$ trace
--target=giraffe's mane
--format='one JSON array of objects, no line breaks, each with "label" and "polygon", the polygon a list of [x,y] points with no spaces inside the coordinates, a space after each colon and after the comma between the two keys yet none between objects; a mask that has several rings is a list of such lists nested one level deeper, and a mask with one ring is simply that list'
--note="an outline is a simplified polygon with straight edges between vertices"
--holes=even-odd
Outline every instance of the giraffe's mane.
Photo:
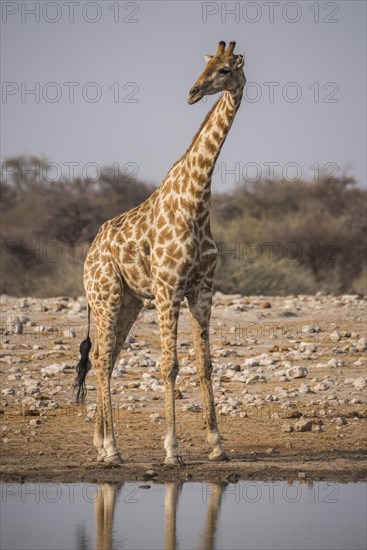
[{"label": "giraffe's mane", "polygon": [[195,142],[205,125],[207,123],[218,104],[221,98],[221,96],[215,103],[207,114],[201,125],[198,130],[194,136],[190,145],[184,154],[176,161],[172,167],[169,172],[187,155],[194,145]]},{"label": "giraffe's mane", "polygon": [[205,125],[208,121],[216,108],[221,98],[221,96],[215,103],[207,114],[204,120],[198,130],[194,136],[190,145],[185,154],[186,154],[190,151]]}]

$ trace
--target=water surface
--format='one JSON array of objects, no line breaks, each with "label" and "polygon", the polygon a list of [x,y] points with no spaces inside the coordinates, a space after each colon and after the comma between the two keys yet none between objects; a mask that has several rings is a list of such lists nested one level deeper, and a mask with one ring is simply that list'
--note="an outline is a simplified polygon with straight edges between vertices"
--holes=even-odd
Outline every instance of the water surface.
[{"label": "water surface", "polygon": [[366,483],[335,483],[319,482],[311,484],[302,483],[242,481],[236,484],[186,483],[179,482],[159,484],[150,483],[100,484],[67,484],[47,483],[1,484],[1,550],[8,550],[74,550],[164,549],[168,550],[203,549],[267,549],[318,549],[366,549]]}]

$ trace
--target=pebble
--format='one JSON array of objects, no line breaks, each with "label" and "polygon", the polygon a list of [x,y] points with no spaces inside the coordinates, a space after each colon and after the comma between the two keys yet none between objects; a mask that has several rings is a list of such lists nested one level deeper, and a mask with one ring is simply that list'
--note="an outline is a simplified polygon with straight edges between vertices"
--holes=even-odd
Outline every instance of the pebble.
[{"label": "pebble", "polygon": [[320,327],[318,326],[310,325],[306,325],[302,327],[302,332],[305,333],[316,333],[320,332]]},{"label": "pebble", "polygon": [[281,428],[282,431],[288,433],[293,432],[294,430],[294,429],[293,425],[289,424],[283,424]]},{"label": "pebble", "polygon": [[163,420],[163,419],[159,413],[154,413],[150,414],[150,416],[151,422],[159,422]]},{"label": "pebble", "polygon": [[37,380],[31,379],[24,379],[23,381],[26,387],[25,390],[26,393],[31,395],[34,394],[35,394],[40,391],[40,384]]},{"label": "pebble", "polygon": [[357,389],[363,389],[367,387],[367,377],[359,377],[361,378],[357,378],[353,383],[353,386]]},{"label": "pebble", "polygon": [[77,301],[70,305],[68,312],[68,315],[75,315],[85,310],[86,310],[86,305]]},{"label": "pebble", "polygon": [[337,368],[342,367],[344,363],[343,362],[341,359],[331,358],[327,364],[328,366],[337,367]]},{"label": "pebble", "polygon": [[150,469],[151,470],[147,470],[144,474],[144,478],[147,479],[151,479],[157,476],[157,474],[154,470]]},{"label": "pebble", "polygon": [[246,378],[246,384],[251,384],[257,382],[266,382],[268,381],[266,377],[262,374],[253,374]]},{"label": "pebble", "polygon": [[6,388],[1,391],[2,395],[6,396],[9,395],[14,395],[15,393],[15,389],[13,388]]},{"label": "pebble", "polygon": [[298,366],[294,366],[286,370],[286,376],[290,379],[294,379],[303,378],[307,376],[308,375],[308,371],[306,367]]},{"label": "pebble", "polygon": [[318,348],[317,347],[314,343],[302,342],[300,342],[299,347],[300,351],[303,352],[314,353],[316,352]]},{"label": "pebble", "polygon": [[311,431],[313,424],[314,423],[310,420],[304,419],[301,418],[300,420],[295,423],[294,427],[295,431],[300,432],[302,432]]},{"label": "pebble", "polygon": [[335,343],[339,342],[341,340],[341,336],[339,332],[338,331],[334,331],[329,335],[329,339],[334,343]]},{"label": "pebble", "polygon": [[39,419],[33,419],[29,422],[30,426],[35,427],[39,427],[41,424],[41,420]]},{"label": "pebble", "polygon": [[61,373],[65,371],[66,366],[65,364],[61,364],[55,363],[43,368],[41,368],[41,372],[42,376],[47,376],[60,374]]},{"label": "pebble", "polygon": [[315,433],[318,433],[323,431],[323,427],[319,424],[314,424],[311,431]]},{"label": "pebble", "polygon": [[338,417],[334,419],[336,426],[343,426],[348,424],[346,423],[348,423],[346,419],[342,417]]},{"label": "pebble", "polygon": [[298,390],[301,395],[305,395],[311,393],[311,389],[309,385],[304,383],[302,383],[299,388]]},{"label": "pebble", "polygon": [[275,388],[275,390],[280,398],[284,398],[288,396],[288,390],[278,386],[278,387]]},{"label": "pebble", "polygon": [[333,384],[331,380],[325,380],[316,384],[313,389],[315,390],[313,391],[325,391],[329,389]]},{"label": "pebble", "polygon": [[357,341],[356,348],[358,351],[362,352],[367,350],[367,338],[363,337]]},{"label": "pebble", "polygon": [[76,336],[76,333],[74,329],[70,328],[66,328],[68,329],[63,330],[63,336],[68,339],[77,337]]},{"label": "pebble", "polygon": [[191,404],[184,405],[182,408],[183,411],[198,412],[202,411],[202,407],[199,405],[195,403],[191,403]]}]

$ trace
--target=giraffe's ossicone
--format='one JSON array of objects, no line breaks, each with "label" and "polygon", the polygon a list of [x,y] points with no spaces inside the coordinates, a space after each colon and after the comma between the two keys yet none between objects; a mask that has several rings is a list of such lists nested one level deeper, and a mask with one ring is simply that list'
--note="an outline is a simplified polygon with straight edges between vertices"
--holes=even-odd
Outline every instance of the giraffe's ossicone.
[{"label": "giraffe's ossicone", "polygon": [[[183,465],[176,438],[174,385],[178,370],[177,349],[177,326],[181,301],[186,297],[189,306],[196,357],[196,367],[201,389],[209,443],[212,448],[210,460],[227,460],[217,425],[211,376],[212,370],[209,340],[209,324],[211,311],[213,280],[217,259],[217,252],[210,228],[210,216],[211,178],[216,161],[241,102],[245,83],[243,54],[234,54],[235,41],[227,46],[220,41],[215,56],[205,56],[208,65],[189,92],[188,103],[193,105],[204,96],[223,92],[206,117],[185,154],[176,162],[155,192],[141,205],[110,220],[102,225],[90,248],[85,262],[84,281],[88,305],[93,314],[96,330],[91,363],[96,371],[98,396],[94,441],[100,461],[123,462],[114,437],[110,384],[111,373],[129,331],[147,298],[155,298],[160,329],[162,356],[160,364],[165,388],[167,433],[165,439],[166,463]],[[79,397],[84,398],[85,378],[90,366],[88,358],[90,344],[89,332],[87,339],[81,346],[81,359],[77,368],[76,389]]]}]

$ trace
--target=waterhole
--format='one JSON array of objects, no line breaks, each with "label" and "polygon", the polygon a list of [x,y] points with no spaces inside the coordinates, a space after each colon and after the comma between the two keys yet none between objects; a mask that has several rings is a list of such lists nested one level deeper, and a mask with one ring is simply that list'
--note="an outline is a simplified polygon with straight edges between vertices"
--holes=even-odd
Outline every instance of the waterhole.
[{"label": "waterhole", "polygon": [[233,549],[318,549],[366,549],[366,483],[304,482],[276,482],[243,481],[235,484],[211,483],[167,482],[161,485],[151,482],[115,484],[69,484],[47,483],[1,484],[1,550],[92,550],[146,549],[150,550]]}]

